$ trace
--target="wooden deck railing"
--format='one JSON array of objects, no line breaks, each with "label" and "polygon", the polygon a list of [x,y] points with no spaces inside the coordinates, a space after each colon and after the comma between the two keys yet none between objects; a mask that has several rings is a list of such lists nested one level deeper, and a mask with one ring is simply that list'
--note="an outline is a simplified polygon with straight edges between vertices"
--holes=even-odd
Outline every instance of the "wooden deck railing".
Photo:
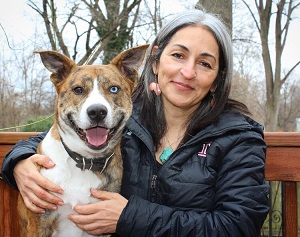
[{"label": "wooden deck railing", "polygon": [[[284,212],[285,213],[283,223],[285,235],[287,237],[298,237],[297,186],[297,182],[300,181],[300,133],[279,133],[265,133],[265,139],[268,146],[266,164],[266,179],[270,181],[283,181],[284,190],[284,198],[283,202]],[[1,180],[0,181],[0,237],[19,237],[19,228],[16,209],[18,192],[14,190]],[[2,162],[5,155],[18,140],[25,139],[36,134],[34,133],[0,132],[0,164],[2,167]]]},{"label": "wooden deck railing", "polygon": [[297,193],[297,184],[300,180],[300,132],[292,133],[275,132],[273,133],[265,133],[265,140],[267,144],[266,172],[265,173],[266,179],[270,181],[282,181],[283,185],[283,213],[284,213],[283,217],[284,237],[298,237],[298,216]]},{"label": "wooden deck railing", "polygon": [[[18,191],[14,190],[10,187],[2,180],[0,180],[0,237],[19,237],[20,235],[18,219],[17,214],[17,201]],[[0,132],[0,166],[2,166],[3,159],[5,155],[12,147],[15,144],[20,140],[24,140],[28,138],[37,134],[38,133],[16,132]]]}]

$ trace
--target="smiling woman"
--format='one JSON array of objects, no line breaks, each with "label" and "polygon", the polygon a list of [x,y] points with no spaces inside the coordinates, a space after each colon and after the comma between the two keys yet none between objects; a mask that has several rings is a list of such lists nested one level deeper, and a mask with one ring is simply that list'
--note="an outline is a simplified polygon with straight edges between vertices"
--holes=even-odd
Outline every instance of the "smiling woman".
[{"label": "smiling woman", "polygon": [[[185,130],[186,122],[191,114],[195,113],[204,97],[209,93],[213,95],[216,89],[215,80],[219,70],[219,49],[218,44],[212,33],[208,30],[201,26],[188,26],[177,31],[167,45],[161,55],[160,60],[153,63],[153,72],[157,78],[157,84],[156,89],[160,91],[164,108],[167,124],[177,122],[173,129],[169,127],[159,148],[156,153],[160,161],[164,161],[171,155],[171,151],[176,150],[180,142],[178,137],[182,138]],[[155,56],[158,46],[154,46],[152,52]],[[169,138],[173,138],[170,145]],[[176,121],[176,117],[181,119]]]},{"label": "smiling woman", "polygon": [[[168,111],[175,111],[173,106],[182,110],[183,114],[190,114],[194,112],[198,106],[200,101],[205,97],[208,92],[214,93],[215,89],[214,83],[219,69],[219,50],[217,42],[211,32],[200,26],[188,26],[176,32],[163,52],[159,61],[153,65],[154,74],[157,75],[159,87],[162,93],[162,97],[165,108]],[[157,46],[153,48],[153,55],[157,47]],[[177,117],[171,114],[165,116]]]}]

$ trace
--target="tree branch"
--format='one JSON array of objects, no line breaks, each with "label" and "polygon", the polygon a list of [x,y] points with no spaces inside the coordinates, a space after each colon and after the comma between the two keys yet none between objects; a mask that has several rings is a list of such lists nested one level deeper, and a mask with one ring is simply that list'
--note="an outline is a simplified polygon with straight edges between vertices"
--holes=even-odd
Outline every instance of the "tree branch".
[{"label": "tree branch", "polygon": [[[244,0],[242,0],[244,4],[245,4],[249,11],[255,23],[256,27],[259,32],[261,31],[259,24],[255,16],[248,3]],[[256,6],[258,7],[257,4]]]},{"label": "tree branch", "polygon": [[298,61],[288,72],[282,79],[281,82],[281,84],[284,84],[292,72],[300,65],[300,61]]},{"label": "tree branch", "polygon": [[59,30],[57,23],[57,19],[56,10],[54,2],[54,0],[50,0],[50,6],[52,22],[52,26],[58,41],[58,43],[64,55],[65,55],[70,58],[70,55],[67,47],[65,43],[62,35],[62,31]]}]

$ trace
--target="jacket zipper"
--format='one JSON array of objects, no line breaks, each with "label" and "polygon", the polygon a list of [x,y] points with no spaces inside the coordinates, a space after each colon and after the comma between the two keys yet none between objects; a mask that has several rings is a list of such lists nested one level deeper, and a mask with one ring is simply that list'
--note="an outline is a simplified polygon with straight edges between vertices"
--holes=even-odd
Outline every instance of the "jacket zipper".
[{"label": "jacket zipper", "polygon": [[152,175],[151,182],[151,189],[152,197],[152,201],[155,201],[156,199],[156,193],[155,191],[156,187],[156,183],[157,175]]},{"label": "jacket zipper", "polygon": [[[151,191],[150,195],[153,202],[156,201],[156,193],[155,189],[156,190],[157,177],[156,173],[157,175],[157,168],[155,163],[154,163],[153,168],[154,174],[152,174],[150,186],[150,193]],[[135,135],[136,136],[140,138],[142,142],[146,145],[151,152],[151,150],[147,145],[147,143],[136,134],[132,131],[128,129],[130,133],[134,133]],[[155,154],[154,156],[154,160],[155,162]]]}]

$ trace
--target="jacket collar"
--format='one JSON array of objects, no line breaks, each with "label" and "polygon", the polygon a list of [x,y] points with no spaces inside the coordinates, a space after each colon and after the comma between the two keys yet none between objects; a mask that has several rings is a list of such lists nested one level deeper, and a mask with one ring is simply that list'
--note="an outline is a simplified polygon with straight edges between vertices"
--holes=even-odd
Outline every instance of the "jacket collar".
[{"label": "jacket collar", "polygon": [[[201,137],[201,139],[207,136],[212,137],[219,136],[228,132],[234,131],[234,130],[238,131],[249,130],[253,130],[264,136],[263,131],[263,126],[251,118],[236,111],[232,110],[225,110],[220,116],[218,120],[207,127],[200,131],[186,143],[187,145],[196,142],[198,142]],[[152,139],[150,134],[146,127],[142,124],[139,118],[140,110],[140,103],[138,102],[134,104],[132,114],[130,118],[127,123],[127,128],[131,131],[135,133],[149,148],[153,147]]]}]

